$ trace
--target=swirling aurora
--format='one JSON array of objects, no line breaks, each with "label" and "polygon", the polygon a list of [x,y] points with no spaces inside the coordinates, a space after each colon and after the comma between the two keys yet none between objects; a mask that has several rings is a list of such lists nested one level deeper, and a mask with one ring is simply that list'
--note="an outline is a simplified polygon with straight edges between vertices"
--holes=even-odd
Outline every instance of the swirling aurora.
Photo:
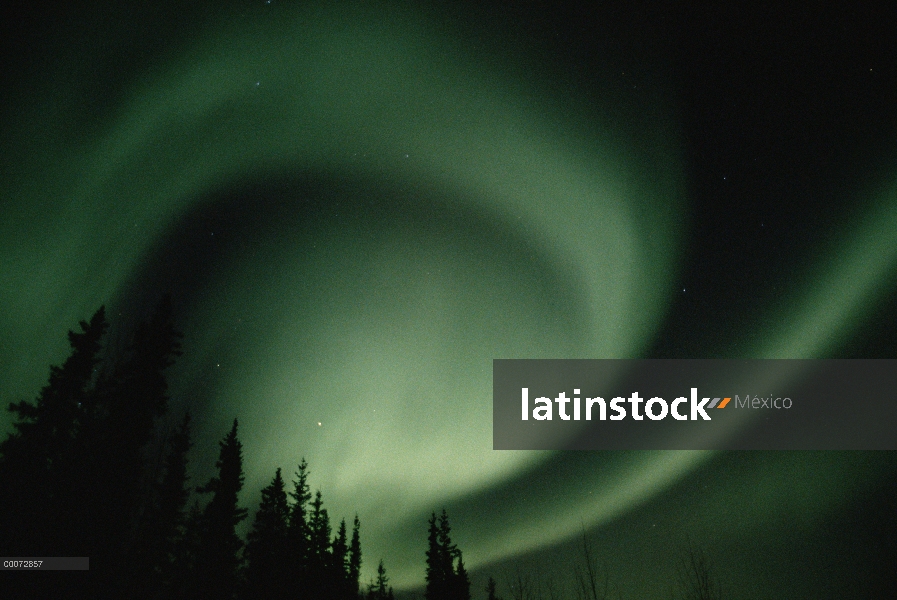
[{"label": "swirling aurora", "polygon": [[[687,524],[692,538],[723,546],[780,522],[807,532],[893,470],[893,460],[861,454],[775,454],[748,458],[704,452],[577,453],[497,452],[491,449],[491,358],[636,357],[650,353],[676,306],[691,221],[681,123],[661,93],[637,106],[618,108],[610,83],[595,83],[609,95],[600,109],[551,82],[549,63],[494,31],[490,47],[476,46],[432,11],[351,3],[317,8],[276,6],[191,21],[174,47],[110,76],[115,50],[139,24],[106,22],[90,39],[110,39],[110,45],[67,55],[63,44],[46,51],[53,61],[4,97],[0,317],[3,403],[32,396],[66,352],[62,333],[104,303],[121,311],[144,305],[162,287],[174,292],[186,351],[172,375],[174,406],[188,405],[199,415],[196,448],[213,448],[235,414],[240,417],[247,475],[243,503],[250,506],[277,466],[290,470],[304,456],[333,516],[362,517],[366,576],[382,555],[398,590],[422,584],[425,516],[446,505],[472,571],[562,547],[584,527],[598,533],[629,528],[651,507],[663,506],[670,539],[681,540]],[[706,356],[829,357],[857,334],[894,293],[897,276],[897,180],[885,178],[852,191],[847,199],[860,207],[784,291],[762,299]],[[678,503],[693,493],[702,498],[700,523]],[[203,479],[214,461],[197,451],[194,480]],[[709,490],[687,490],[736,462]],[[115,80],[100,98],[94,82],[104,76]],[[782,477],[811,471],[792,487],[782,487]],[[632,543],[653,547],[640,532]]]}]

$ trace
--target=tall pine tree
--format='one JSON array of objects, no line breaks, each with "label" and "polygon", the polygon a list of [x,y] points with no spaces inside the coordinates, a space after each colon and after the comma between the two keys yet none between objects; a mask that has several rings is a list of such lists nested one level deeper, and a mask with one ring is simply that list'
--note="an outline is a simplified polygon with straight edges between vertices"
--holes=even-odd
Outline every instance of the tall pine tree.
[{"label": "tall pine tree", "polygon": [[464,565],[460,549],[456,551],[458,561],[452,581],[452,598],[458,600],[471,600],[470,585],[470,581],[469,576]]},{"label": "tall pine tree", "polygon": [[286,491],[280,468],[278,468],[270,485],[262,490],[262,497],[252,530],[248,536],[246,550],[248,596],[276,600],[284,600],[290,596],[289,559],[287,548],[288,504]]},{"label": "tall pine tree", "polygon": [[332,573],[331,531],[328,512],[323,506],[322,493],[318,489],[311,504],[311,511],[309,517],[309,547],[310,551],[308,563],[309,575],[308,583],[313,597],[323,599],[329,597],[332,587],[329,577]]},{"label": "tall pine tree", "polygon": [[166,297],[159,303],[149,319],[138,325],[126,354],[118,357],[97,382],[95,395],[87,405],[90,409],[78,444],[73,453],[78,465],[78,475],[69,482],[71,502],[79,512],[69,523],[75,528],[74,535],[88,549],[87,553],[113,575],[109,582],[99,583],[104,593],[130,585],[139,552],[137,541],[141,515],[150,510],[155,473],[148,468],[147,448],[154,435],[157,420],[168,411],[168,387],[165,372],[180,354],[180,333],[174,328],[172,302]]},{"label": "tall pine tree", "polygon": [[334,538],[331,545],[331,566],[329,578],[333,583],[333,593],[330,595],[336,600],[344,600],[348,597],[350,592],[349,557],[348,534],[344,518],[340,523],[337,534]]},{"label": "tall pine tree", "polygon": [[359,594],[359,584],[360,570],[362,562],[362,556],[360,542],[360,521],[357,513],[354,518],[352,537],[348,556],[349,598],[356,599]]},{"label": "tall pine tree", "polygon": [[[102,306],[88,322],[80,321],[80,332],[68,331],[71,353],[61,366],[51,366],[48,381],[33,404],[25,401],[9,405],[8,409],[13,415],[13,431],[0,445],[0,554],[6,556],[27,555],[91,556],[90,548],[81,537],[78,518],[84,509],[73,493],[73,485],[81,475],[75,452],[94,404],[96,375],[102,350],[102,341],[108,327]],[[46,597],[61,593],[72,599],[90,594],[83,586],[90,583],[87,579],[65,580],[66,588],[50,580],[11,578],[5,584],[4,594],[17,598]]]},{"label": "tall pine tree", "polygon": [[185,412],[183,420],[169,441],[169,451],[165,461],[163,477],[158,487],[157,517],[150,522],[156,524],[161,547],[157,559],[162,571],[168,571],[174,556],[176,544],[182,534],[186,519],[185,508],[190,495],[187,470],[188,463],[187,454],[193,445],[191,438],[191,413]]},{"label": "tall pine tree", "polygon": [[[174,327],[170,300],[163,300],[149,319],[138,327],[125,355],[103,355],[102,341],[108,327],[103,307],[87,322],[80,322],[81,333],[68,332],[72,353],[61,367],[52,367],[48,384],[42,389],[35,404],[23,402],[9,406],[16,417],[14,433],[0,445],[0,530],[5,544],[16,541],[16,548],[7,548],[5,554],[48,554],[90,557],[97,568],[78,581],[87,585],[81,589],[55,590],[69,598],[123,595],[141,581],[149,581],[159,574],[161,555],[167,552],[163,538],[170,540],[171,528],[160,525],[164,491],[156,487],[156,473],[148,469],[146,451],[153,437],[157,419],[168,410],[166,370],[180,353],[179,334]],[[156,527],[149,527],[146,521],[155,521]]]},{"label": "tall pine tree", "polygon": [[[72,352],[61,367],[52,366],[48,383],[41,391],[34,404],[24,401],[9,405],[8,409],[14,416],[14,432],[0,444],[0,528],[3,532],[3,551],[8,555],[42,554],[50,550],[60,552],[70,547],[71,539],[60,539],[66,530],[63,526],[70,498],[63,482],[72,478],[72,450],[77,438],[92,391],[95,370],[99,362],[102,339],[108,327],[105,317],[105,310],[101,307],[88,322],[80,321],[81,333],[69,331],[68,337]],[[47,540],[53,540],[53,545],[47,549]],[[60,522],[53,522],[58,514]]]},{"label": "tall pine tree", "polygon": [[187,512],[182,534],[177,540],[175,546],[174,557],[169,585],[163,587],[162,597],[172,600],[195,600],[202,597],[201,589],[203,582],[199,571],[202,549],[204,526],[204,519],[203,510],[198,500],[194,500]]},{"label": "tall pine tree", "polygon": [[426,581],[425,600],[445,600],[446,594],[445,587],[446,575],[446,571],[441,551],[439,539],[439,530],[437,524],[437,516],[433,512],[428,522],[428,548],[426,552],[426,568],[425,577]]},{"label": "tall pine tree", "polygon": [[220,443],[220,453],[216,466],[220,473],[197,491],[201,493],[213,493],[212,497],[203,512],[201,542],[197,559],[197,566],[203,598],[218,600],[234,598],[237,590],[243,542],[236,533],[236,527],[247,515],[247,509],[238,507],[238,496],[244,481],[242,466],[242,445],[237,436],[238,422],[235,418],[231,431]]},{"label": "tall pine tree", "polygon": [[387,584],[389,580],[384,565],[382,558],[379,563],[376,578],[369,586],[368,592],[366,596],[366,600],[394,600],[393,588]]},{"label": "tall pine tree", "polygon": [[[426,587],[425,596],[426,600],[470,600],[470,581],[463,563],[461,552],[452,542],[450,535],[451,530],[445,508],[439,518],[433,513],[428,522],[429,526],[426,575]],[[459,562],[455,568],[455,558]]]},{"label": "tall pine tree", "polygon": [[485,590],[487,594],[487,600],[502,600],[497,594],[497,586],[496,582],[493,577],[489,576]]},{"label": "tall pine tree", "polygon": [[290,578],[292,582],[293,593],[295,600],[311,600],[309,584],[310,530],[309,526],[308,505],[311,498],[308,482],[308,466],[304,457],[299,464],[293,484],[294,488],[290,495],[293,502],[289,511],[287,534],[288,549],[290,564]]},{"label": "tall pine tree", "polygon": [[177,544],[183,535],[186,522],[185,508],[190,495],[187,471],[187,454],[192,446],[191,437],[191,415],[186,412],[179,426],[167,441],[167,452],[164,461],[161,479],[154,484],[148,508],[141,521],[136,550],[132,555],[133,566],[131,571],[130,585],[127,596],[135,598],[156,596],[156,588],[170,589],[175,568]]}]

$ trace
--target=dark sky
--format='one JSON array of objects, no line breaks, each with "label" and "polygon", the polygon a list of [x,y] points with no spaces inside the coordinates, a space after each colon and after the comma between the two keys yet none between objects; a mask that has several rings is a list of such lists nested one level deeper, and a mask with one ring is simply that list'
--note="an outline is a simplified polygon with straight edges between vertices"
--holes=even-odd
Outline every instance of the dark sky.
[{"label": "dark sky", "polygon": [[164,290],[174,295],[186,353],[172,373],[173,410],[194,409],[198,428],[192,466],[196,482],[210,476],[216,448],[234,416],[241,418],[247,477],[242,502],[253,509],[277,466],[289,471],[304,456],[336,519],[360,513],[368,576],[381,555],[399,590],[422,585],[426,516],[446,506],[479,596],[489,573],[505,587],[515,566],[565,587],[580,528],[586,528],[619,598],[666,598],[688,541],[710,554],[728,598],[865,597],[893,582],[897,461],[891,453],[504,453],[491,450],[491,358],[895,358],[897,303],[897,24],[884,3],[799,11],[787,5],[707,8],[549,3],[304,3],[260,2],[160,2],[142,6],[68,3],[55,14],[31,3],[7,3],[0,31],[5,83],[0,90],[0,362],[0,402],[34,397],[52,365],[66,356],[64,332],[105,303],[114,318],[143,313]]}]

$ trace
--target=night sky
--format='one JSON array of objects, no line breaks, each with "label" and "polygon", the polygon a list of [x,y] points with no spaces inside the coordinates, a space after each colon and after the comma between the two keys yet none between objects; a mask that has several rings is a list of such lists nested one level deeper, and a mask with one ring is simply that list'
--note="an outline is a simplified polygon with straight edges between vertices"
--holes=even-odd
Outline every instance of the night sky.
[{"label": "night sky", "polygon": [[492,358],[897,358],[897,23],[884,3],[805,13],[789,8],[650,8],[629,2],[597,9],[556,3],[295,2],[250,2],[157,2],[131,6],[69,3],[56,14],[20,1],[7,4],[0,31],[4,61],[0,99],[0,404],[33,398],[68,351],[64,333],[105,303],[114,326],[147,314],[163,291],[173,295],[185,353],[171,372],[172,422],[189,406],[197,425],[191,472],[196,485],[212,475],[219,440],[239,417],[246,479],[241,501],[252,513],[277,466],[292,474],[303,455],[333,519],[361,517],[365,583],[381,557],[397,591],[422,587],[427,516],[445,507],[480,599],[486,576],[493,574],[506,598],[508,575],[518,566],[563,588],[581,530],[588,531],[618,598],[668,598],[684,548],[694,543],[710,555],[727,598],[878,598],[897,577],[897,456],[870,452],[500,452],[492,450]]}]

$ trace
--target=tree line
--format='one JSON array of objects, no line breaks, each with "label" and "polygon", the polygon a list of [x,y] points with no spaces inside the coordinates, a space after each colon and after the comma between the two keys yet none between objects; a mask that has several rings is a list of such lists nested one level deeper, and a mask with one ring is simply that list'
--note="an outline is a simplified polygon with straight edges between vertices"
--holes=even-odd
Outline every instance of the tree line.
[{"label": "tree line", "polygon": [[[302,458],[288,486],[280,467],[261,493],[261,500],[245,542],[236,531],[249,514],[237,501],[245,480],[238,419],[220,442],[215,476],[199,487],[189,485],[188,454],[191,449],[191,415],[187,411],[171,434],[162,436],[160,423],[170,410],[166,372],[181,354],[181,335],[174,325],[172,303],[165,298],[147,321],[138,325],[126,350],[114,355],[103,342],[109,328],[104,307],[67,336],[72,351],[61,366],[51,366],[49,380],[33,402],[10,403],[14,429],[0,444],[0,556],[89,556],[91,568],[85,572],[6,573],[3,596],[19,598],[113,598],[199,600],[251,598],[305,600],[392,600],[395,596],[381,559],[375,577],[366,587],[359,584],[362,556],[358,515],[350,527],[343,518],[334,531],[320,491],[310,493],[308,463]],[[470,600],[470,583],[460,550],[452,543],[448,518],[445,512],[431,515],[426,560],[426,600]]]},{"label": "tree line", "polygon": [[[161,426],[170,409],[166,372],[181,354],[181,335],[174,325],[172,304],[167,298],[134,331],[128,346],[115,353],[104,343],[109,327],[103,307],[67,335],[71,351],[61,366],[51,366],[48,380],[33,402],[10,403],[14,429],[0,444],[0,557],[88,556],[91,568],[85,572],[7,573],[0,580],[0,598],[129,598],[137,600],[241,600],[245,598],[279,600],[394,600],[394,593],[381,558],[375,579],[360,585],[362,557],[359,516],[349,525],[341,519],[335,533],[320,491],[310,493],[308,463],[302,458],[288,482],[279,467],[261,494],[261,500],[245,540],[236,531],[249,514],[237,501],[244,483],[242,446],[237,418],[219,444],[216,475],[200,487],[189,484],[188,454],[192,448],[190,412],[186,412],[171,433]],[[446,510],[428,520],[424,600],[471,600],[471,584],[461,551],[453,541]],[[691,546],[684,561],[678,596],[699,600],[715,600],[722,595],[706,554]],[[582,562],[574,571],[574,596],[579,600],[603,600],[613,594],[583,533]],[[504,577],[510,600],[553,600],[562,596],[550,580],[542,582],[519,570]],[[485,590],[486,600],[499,600],[496,581],[490,577]]]}]

